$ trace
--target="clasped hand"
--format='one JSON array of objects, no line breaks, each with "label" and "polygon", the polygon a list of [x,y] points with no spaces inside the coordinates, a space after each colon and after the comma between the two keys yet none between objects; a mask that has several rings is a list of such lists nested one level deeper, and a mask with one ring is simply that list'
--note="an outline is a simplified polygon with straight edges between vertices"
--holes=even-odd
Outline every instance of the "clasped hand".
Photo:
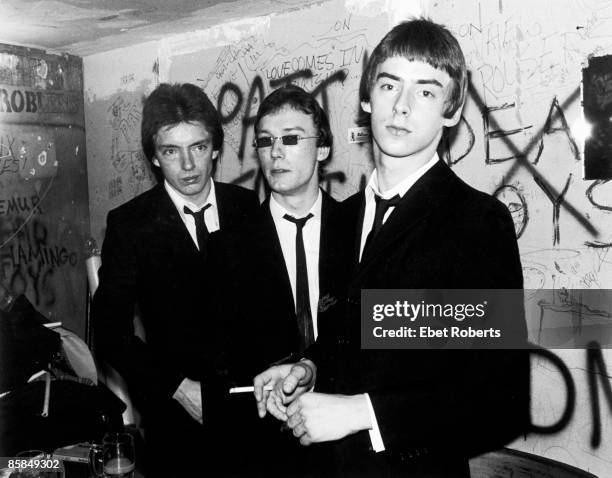
[{"label": "clasped hand", "polygon": [[337,440],[361,430],[372,428],[365,395],[337,395],[309,392],[300,396],[289,405],[286,412],[288,418],[286,424],[300,441],[302,445],[321,442]]},{"label": "clasped hand", "polygon": [[313,388],[316,374],[316,367],[312,362],[305,360],[299,363],[274,366],[254,378],[254,390],[259,416],[263,418],[267,412],[280,420],[284,421],[303,445],[340,439],[357,431],[372,428],[365,395],[345,396],[308,392]]},{"label": "clasped hand", "polygon": [[[287,411],[287,406],[302,394],[313,388],[316,378],[316,366],[309,359],[293,364],[287,364],[271,367],[254,378],[254,392],[259,415],[262,419],[268,412],[278,419],[284,421],[288,420]],[[267,391],[266,388],[273,388]]]}]

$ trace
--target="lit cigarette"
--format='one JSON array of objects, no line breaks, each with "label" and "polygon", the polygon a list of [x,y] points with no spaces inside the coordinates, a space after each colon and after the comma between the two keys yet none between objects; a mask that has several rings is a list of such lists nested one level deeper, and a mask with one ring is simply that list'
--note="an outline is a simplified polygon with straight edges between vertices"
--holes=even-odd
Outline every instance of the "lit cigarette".
[{"label": "lit cigarette", "polygon": [[62,325],[62,322],[49,322],[51,323],[47,323],[41,324],[44,326],[51,329],[59,327]]},{"label": "lit cigarette", "polygon": [[[230,394],[237,393],[243,393],[254,392],[254,386],[244,386],[242,387],[238,387],[230,388],[229,392]],[[273,390],[273,386],[271,385],[266,385],[265,387],[264,385],[264,390],[269,391]]]}]

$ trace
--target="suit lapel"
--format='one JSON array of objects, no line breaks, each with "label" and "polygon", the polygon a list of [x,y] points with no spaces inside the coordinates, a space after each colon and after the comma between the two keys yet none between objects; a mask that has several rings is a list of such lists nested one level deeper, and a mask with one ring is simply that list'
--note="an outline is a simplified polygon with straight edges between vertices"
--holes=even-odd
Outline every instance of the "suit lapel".
[{"label": "suit lapel", "polygon": [[162,184],[156,186],[156,201],[152,202],[151,208],[152,218],[152,222],[157,230],[155,233],[155,241],[163,242],[170,245],[170,250],[187,251],[197,254],[198,250],[175,206]]},{"label": "suit lapel", "polygon": [[253,239],[259,241],[259,245],[261,249],[261,259],[263,262],[262,266],[269,269],[273,275],[273,282],[271,286],[280,288],[279,293],[288,311],[291,311],[291,317],[295,318],[295,308],[292,289],[280,242],[274,221],[271,214],[268,197],[261,205],[258,212],[261,226],[259,230],[259,237]]},{"label": "suit lapel", "polygon": [[337,285],[334,283],[338,274],[338,267],[347,267],[342,261],[343,253],[349,244],[343,243],[346,236],[348,238],[346,231],[339,230],[345,225],[339,220],[343,218],[338,217],[340,205],[325,191],[321,191],[322,196],[321,220],[318,271],[319,269],[319,295],[320,299],[334,290]]},{"label": "suit lapel", "polygon": [[361,238],[363,227],[364,218],[365,212],[365,192],[363,191],[359,194],[360,202],[358,216],[355,227],[356,227],[354,234],[355,240],[353,251],[353,260],[356,267],[359,263],[359,257],[361,245]]},{"label": "suit lapel", "polygon": [[216,196],[219,225],[220,230],[223,230],[233,223],[232,219],[235,214],[234,205],[228,196],[227,191],[224,186],[224,184],[215,182],[215,190]]},{"label": "suit lapel", "polygon": [[[385,250],[399,240],[407,240],[410,234],[417,224],[425,219],[434,211],[439,211],[452,193],[452,183],[456,177],[444,163],[439,161],[408,190],[381,229],[366,251],[357,269],[357,276],[361,275]],[[362,211],[360,223],[362,226],[364,213]],[[365,210],[365,194],[362,209]]]}]

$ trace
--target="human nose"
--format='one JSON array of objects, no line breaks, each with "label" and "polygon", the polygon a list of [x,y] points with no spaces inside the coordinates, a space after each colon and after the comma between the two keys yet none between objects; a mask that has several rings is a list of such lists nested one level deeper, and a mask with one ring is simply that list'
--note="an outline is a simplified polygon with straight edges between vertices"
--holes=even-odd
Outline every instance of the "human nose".
[{"label": "human nose", "polygon": [[397,96],[394,104],[393,109],[394,114],[407,115],[411,112],[411,96],[409,88],[402,87]]},{"label": "human nose", "polygon": [[272,137],[271,155],[273,158],[280,157],[283,155],[283,148],[284,146],[281,137],[274,137],[273,139]]},{"label": "human nose", "polygon": [[195,165],[192,155],[193,154],[189,151],[182,151],[181,154],[181,165],[182,169],[188,171],[194,169]]}]

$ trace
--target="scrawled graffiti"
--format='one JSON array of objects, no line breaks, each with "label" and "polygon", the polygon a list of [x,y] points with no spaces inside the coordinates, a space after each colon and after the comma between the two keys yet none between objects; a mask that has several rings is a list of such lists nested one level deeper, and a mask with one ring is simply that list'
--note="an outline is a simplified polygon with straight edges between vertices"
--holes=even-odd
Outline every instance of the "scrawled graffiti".
[{"label": "scrawled graffiti", "polygon": [[[607,366],[600,345],[596,342],[591,342],[585,352],[585,370],[588,383],[588,402],[591,414],[591,424],[590,445],[592,449],[597,449],[601,446],[602,410],[608,409],[612,414],[612,378],[607,372]],[[560,433],[570,424],[576,408],[576,384],[568,367],[560,357],[548,349],[534,348],[531,353],[536,359],[550,363],[561,375],[566,398],[562,413],[556,422],[548,424],[534,423],[532,418],[531,431],[535,433],[553,435]]]},{"label": "scrawled graffiti", "polygon": [[108,199],[113,199],[127,193],[131,197],[145,191],[153,182],[153,177],[148,163],[144,157],[138,141],[141,116],[141,106],[127,97],[118,95],[107,109],[107,118],[112,130],[110,162],[116,175],[108,181]]},{"label": "scrawled graffiti", "polygon": [[[61,291],[61,287],[53,277],[61,270],[77,268],[78,261],[78,255],[76,251],[65,245],[51,240],[49,230],[41,218],[36,216],[26,223],[21,214],[7,219],[0,218],[0,244],[5,244],[0,250],[0,282],[7,284],[15,294],[27,294],[32,297],[35,305],[47,307],[54,305]],[[29,207],[39,208],[32,198],[23,198],[19,203],[25,210]]]}]

